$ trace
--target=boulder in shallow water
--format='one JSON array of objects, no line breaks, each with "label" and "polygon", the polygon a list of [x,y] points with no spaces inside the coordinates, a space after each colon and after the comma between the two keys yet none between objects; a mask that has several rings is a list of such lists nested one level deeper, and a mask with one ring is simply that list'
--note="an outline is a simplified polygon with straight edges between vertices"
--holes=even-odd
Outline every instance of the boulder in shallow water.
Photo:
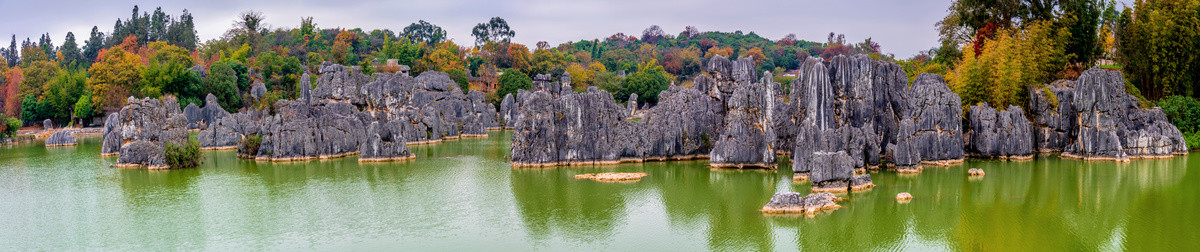
[{"label": "boulder in shallow water", "polygon": [[77,145],[77,141],[75,137],[71,133],[73,132],[70,130],[59,130],[53,134],[46,140],[45,145],[47,147],[64,146],[68,146]]},{"label": "boulder in shallow water", "polygon": [[832,194],[827,192],[815,193],[804,196],[796,192],[783,192],[781,193],[776,193],[772,198],[760,211],[766,214],[803,214],[812,216],[818,213],[835,210],[842,207],[835,202],[841,199]]},{"label": "boulder in shallow water", "polygon": [[835,193],[846,192],[850,190],[850,182],[854,172],[850,158],[845,152],[841,151],[835,152],[814,152],[811,161],[813,167],[808,178],[812,181],[812,192],[833,192]]}]

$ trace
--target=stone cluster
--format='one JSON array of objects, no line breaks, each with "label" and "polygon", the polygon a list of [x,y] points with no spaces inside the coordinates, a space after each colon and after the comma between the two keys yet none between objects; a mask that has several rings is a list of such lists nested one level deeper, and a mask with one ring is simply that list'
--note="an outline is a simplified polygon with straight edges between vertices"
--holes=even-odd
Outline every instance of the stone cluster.
[{"label": "stone cluster", "polygon": [[1010,105],[1005,111],[997,111],[986,103],[970,107],[968,118],[970,129],[966,137],[966,152],[972,156],[1007,159],[1026,160],[1033,158],[1034,149],[1032,125],[1020,107]]},{"label": "stone cluster", "polygon": [[102,153],[119,153],[118,162],[113,166],[122,167],[144,167],[152,169],[159,169],[168,168],[165,158],[165,149],[167,144],[182,145],[188,144],[187,121],[176,101],[172,98],[166,98],[161,100],[149,98],[137,99],[130,97],[127,101],[127,105],[118,112],[109,116],[106,121]]},{"label": "stone cluster", "polygon": [[[361,153],[360,162],[394,161],[414,158],[406,145],[435,142],[462,137],[486,137],[487,130],[500,128],[495,107],[487,103],[482,93],[475,91],[465,93],[444,73],[428,71],[415,78],[405,74],[378,73],[368,77],[352,67],[323,63],[315,89],[307,84],[311,77],[306,73],[300,79],[301,94],[296,100],[277,100],[271,108],[248,109],[232,114],[225,111],[213,95],[207,97],[203,109],[191,104],[181,112],[171,99],[161,106],[150,100],[131,100],[121,113],[112,115],[107,120],[102,154],[121,152],[122,160],[154,167],[160,164],[160,157],[153,156],[127,155],[125,149],[154,147],[134,140],[158,141],[160,137],[130,138],[131,134],[148,134],[155,128],[175,142],[175,128],[200,129],[197,139],[203,149],[234,149],[245,138],[256,135],[262,138],[256,153],[239,153],[240,156],[262,160],[283,161],[341,157]],[[249,95],[258,100],[265,94],[265,86],[256,84]],[[175,117],[179,119],[181,128],[162,121],[174,122]],[[160,125],[156,127],[141,127],[141,124]],[[147,111],[150,104],[158,110]],[[127,127],[131,123],[139,127]],[[186,131],[181,139],[186,139]]]},{"label": "stone cluster", "polygon": [[[908,106],[907,80],[901,68],[895,64],[874,60],[863,55],[853,56],[836,56],[827,64],[820,58],[810,58],[805,61],[792,84],[789,104],[784,104],[785,109],[778,110],[785,115],[776,115],[776,130],[782,133],[779,142],[791,143],[792,167],[796,181],[809,180],[809,175],[823,163],[813,163],[816,153],[832,153],[839,152],[847,156],[845,160],[853,170],[863,173],[867,168],[876,167],[882,164],[883,147],[895,140],[896,123]],[[812,182],[819,184],[841,185],[849,182],[849,178],[817,176]],[[865,176],[859,181],[870,181]]]},{"label": "stone cluster", "polygon": [[1187,148],[1181,132],[1170,123],[1160,108],[1144,109],[1140,108],[1135,97],[1125,92],[1124,79],[1119,72],[1093,68],[1086,71],[1075,81],[1060,81],[1044,87],[1030,89],[1030,106],[1033,116],[1034,137],[1033,142],[1038,151],[1063,151],[1063,157],[1098,160],[1127,161],[1140,158],[1164,158],[1187,154]]},{"label": "stone cluster", "polygon": [[904,173],[919,172],[922,164],[944,165],[962,163],[964,156],[964,150],[962,124],[962,106],[960,97],[951,91],[941,76],[934,74],[923,73],[912,83],[909,95],[908,112],[901,117],[896,137],[896,143],[888,147],[897,170]]},{"label": "stone cluster", "polygon": [[[726,127],[726,104],[721,99],[729,99],[719,86],[734,88],[730,67],[719,67],[734,65],[721,56],[710,61],[717,68],[709,68],[705,77],[716,83],[698,83],[693,87],[672,86],[658,95],[659,103],[648,110],[641,120],[631,118],[632,105],[622,106],[616,103],[610,94],[592,87],[583,93],[564,92],[556,95],[551,90],[523,91],[504,99],[501,109],[505,122],[514,128],[512,144],[512,163],[516,167],[530,166],[582,165],[701,158],[709,158]],[[747,130],[727,135],[728,153],[722,152],[720,159],[732,161],[724,163],[739,167],[746,164],[767,167],[774,167],[774,153],[771,149],[774,137],[760,130]],[[770,127],[770,112],[762,96],[765,92],[760,88],[747,88],[741,96],[741,112],[745,117],[737,122]],[[753,149],[743,149],[734,139],[755,144]],[[538,86],[559,86],[555,84],[541,84]],[[770,153],[769,157],[761,154],[764,150]],[[742,125],[744,130],[752,125]],[[757,137],[752,140],[741,137]],[[770,162],[764,162],[764,158],[770,158]]]},{"label": "stone cluster", "polygon": [[1074,141],[1065,148],[1065,155],[1087,159],[1102,159],[1125,160],[1129,158],[1147,158],[1170,157],[1176,154],[1186,154],[1187,148],[1180,131],[1166,119],[1165,114],[1158,108],[1147,110],[1138,107],[1136,98],[1124,91],[1124,79],[1119,72],[1093,68],[1084,72],[1077,81],[1072,101],[1078,124],[1078,133]]}]

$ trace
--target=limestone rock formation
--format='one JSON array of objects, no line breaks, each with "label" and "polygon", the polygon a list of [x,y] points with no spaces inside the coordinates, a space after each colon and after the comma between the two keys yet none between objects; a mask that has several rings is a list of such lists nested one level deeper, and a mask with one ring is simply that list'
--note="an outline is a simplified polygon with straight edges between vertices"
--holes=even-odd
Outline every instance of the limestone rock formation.
[{"label": "limestone rock formation", "polygon": [[42,123],[43,127],[43,130],[50,130],[54,128],[54,124],[53,124],[52,120],[48,119],[44,119]]},{"label": "limestone rock formation", "polygon": [[[714,146],[710,155],[710,165],[717,167],[759,167],[772,169],[776,166],[774,144],[776,137],[773,127],[774,95],[772,89],[763,84],[744,84],[739,87],[729,96],[726,105],[725,127]],[[770,83],[769,79],[762,83]]]},{"label": "limestone rock formation", "polygon": [[708,158],[724,126],[725,106],[713,97],[696,89],[673,86],[659,94],[659,103],[649,109],[643,123],[635,124],[629,135],[640,137],[633,140],[636,144],[628,149],[637,153],[627,153],[627,156],[638,156],[650,160]]},{"label": "limestone rock formation", "polygon": [[168,98],[161,100],[149,98],[137,99],[130,97],[127,101],[127,105],[118,113],[119,117],[118,128],[112,132],[119,132],[120,151],[118,161],[114,166],[123,167],[146,167],[152,169],[168,168],[165,160],[164,151],[166,144],[184,145],[188,141],[187,130],[187,121],[173,98]]},{"label": "limestone rock formation", "polygon": [[812,154],[811,163],[813,164],[809,178],[812,182],[812,192],[848,192],[851,186],[850,182],[854,174],[850,156],[841,150],[837,152],[816,152]]},{"label": "limestone rock formation", "polygon": [[104,126],[104,132],[102,136],[101,156],[107,156],[119,154],[122,143],[123,145],[120,129],[120,117],[119,112],[110,114],[106,118]]},{"label": "limestone rock formation", "polygon": [[46,147],[65,146],[77,145],[77,141],[75,137],[71,133],[73,132],[70,130],[59,130],[46,139],[45,145]]},{"label": "limestone rock formation", "polygon": [[957,94],[953,93],[945,83],[943,78],[938,75],[928,73],[919,75],[912,85],[909,104],[912,110],[905,115],[903,120],[913,120],[915,132],[904,132],[903,124],[897,138],[897,146],[908,146],[910,141],[915,142],[916,147],[920,154],[921,162],[942,165],[962,162],[964,155],[961,117],[962,111],[961,101]]},{"label": "limestone rock formation", "polygon": [[202,110],[194,103],[190,103],[182,110],[188,123],[187,128],[190,130],[198,130],[202,128],[201,125],[203,118]]},{"label": "limestone rock formation", "polygon": [[1062,152],[1068,144],[1074,141],[1074,135],[1077,131],[1076,115],[1073,104],[1075,81],[1060,80],[1046,86],[1029,88],[1030,101],[1028,106],[1033,128],[1034,147],[1037,152]]},{"label": "limestone rock formation", "polygon": [[[888,145],[888,151],[893,160],[893,165],[895,170],[900,173],[919,173],[923,168],[921,163],[922,159],[920,148],[914,139],[905,139],[894,144]],[[916,128],[915,123],[911,118],[907,118],[899,122],[897,133],[898,136],[912,136],[916,134]]]},{"label": "limestone rock formation", "polygon": [[402,135],[399,122],[386,122],[382,124],[378,122],[372,122],[367,128],[366,136],[366,141],[363,141],[359,147],[359,162],[378,162],[397,161],[411,159],[415,157],[407,147],[406,142]]},{"label": "limestone rock formation", "polygon": [[1160,158],[1186,154],[1187,150],[1185,142],[1179,130],[1168,122],[1161,109],[1140,109],[1134,97],[1125,92],[1123,78],[1119,72],[1097,68],[1093,68],[1084,72],[1079,78],[1074,88],[1072,104],[1078,123],[1074,141],[1065,148],[1063,156],[1091,160],[1104,160],[1127,161],[1131,158]]},{"label": "limestone rock formation", "polygon": [[966,151],[974,156],[1008,159],[1031,159],[1034,152],[1032,126],[1026,118],[1022,108],[1010,105],[1005,111],[997,111],[986,103],[975,106],[971,106],[968,115],[970,129],[967,134]]},{"label": "limestone rock formation", "polygon": [[256,100],[262,99],[266,94],[267,93],[267,89],[264,83],[260,82],[256,82],[251,88],[249,93],[252,98]]}]

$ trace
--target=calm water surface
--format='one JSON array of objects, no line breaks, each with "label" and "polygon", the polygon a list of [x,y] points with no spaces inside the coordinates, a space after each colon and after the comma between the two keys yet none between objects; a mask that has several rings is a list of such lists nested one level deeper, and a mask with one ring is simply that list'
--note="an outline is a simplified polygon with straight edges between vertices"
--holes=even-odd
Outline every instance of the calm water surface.
[{"label": "calm water surface", "polygon": [[[1136,161],[1126,164],[1064,160],[1048,157],[1026,162],[971,160],[957,167],[929,168],[914,177],[882,172],[872,174],[877,187],[868,192],[848,194],[842,209],[815,218],[762,216],[758,211],[776,191],[809,191],[808,184],[792,184],[790,171],[748,171],[710,170],[704,161],[647,163],[602,167],[575,167],[548,169],[512,169],[507,162],[510,134],[496,131],[487,139],[469,139],[412,147],[419,159],[403,163],[358,165],[356,158],[298,163],[265,163],[239,160],[231,150],[206,152],[202,168],[161,171],[110,168],[115,158],[99,157],[100,138],[82,138],[80,146],[46,149],[39,143],[0,147],[0,250],[399,250],[617,250],[621,251],[770,250],[1032,250],[1047,251],[1108,250],[1199,251],[1200,241],[1200,157]],[[640,182],[611,184],[572,179],[573,174],[613,171],[650,173]],[[988,174],[983,180],[967,179],[967,168],[983,168]],[[910,192],[916,198],[909,204],[897,204],[893,198],[898,192]]]}]

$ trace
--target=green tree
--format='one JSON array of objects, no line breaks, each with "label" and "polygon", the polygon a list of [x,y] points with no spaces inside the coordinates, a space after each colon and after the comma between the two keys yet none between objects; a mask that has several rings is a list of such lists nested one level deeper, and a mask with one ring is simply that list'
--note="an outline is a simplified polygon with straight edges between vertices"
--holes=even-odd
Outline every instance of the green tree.
[{"label": "green tree", "polygon": [[423,20],[419,20],[417,23],[413,23],[403,29],[403,34],[411,40],[420,42],[437,43],[441,42],[446,39],[446,32],[440,27]]},{"label": "green tree", "polygon": [[240,96],[238,90],[238,74],[231,65],[231,61],[218,61],[211,66],[209,70],[208,76],[204,78],[202,89],[216,96],[224,109],[232,112],[236,112],[241,104]]},{"label": "green tree", "polygon": [[446,71],[446,72],[452,80],[459,85],[461,89],[464,94],[470,90],[468,77],[463,70],[458,68],[454,68]]},{"label": "green tree", "polygon": [[1163,0],[1161,1],[1138,1],[1132,9],[1128,8],[1123,12],[1119,27],[1125,27],[1118,30],[1120,45],[1118,49],[1120,56],[1118,60],[1125,66],[1124,71],[1125,75],[1138,89],[1143,91],[1146,98],[1153,100],[1172,95],[1185,95],[1192,96],[1200,94],[1200,85],[1195,84],[1200,78],[1200,56],[1194,52],[1200,51],[1200,0]]},{"label": "green tree", "polygon": [[258,55],[256,63],[258,71],[262,76],[268,89],[272,91],[281,91],[289,93],[293,92],[293,85],[303,72],[304,68],[297,58],[284,55],[280,55],[274,51],[269,51]]},{"label": "green tree", "polygon": [[655,60],[652,60],[639,66],[639,71],[631,75],[623,81],[622,88],[613,97],[618,100],[628,100],[631,94],[637,94],[639,104],[656,104],[658,100],[658,94],[669,87],[671,78]]},{"label": "green tree", "polygon": [[84,96],[87,77],[85,72],[70,69],[61,71],[49,82],[46,85],[43,101],[47,113],[45,117],[58,121],[65,121],[73,116],[72,111],[79,100],[79,97]]},{"label": "green tree", "polygon": [[62,56],[62,61],[58,63],[63,66],[68,67],[77,66],[83,63],[84,58],[82,53],[76,42],[76,39],[73,33],[68,32],[61,47],[60,52]]},{"label": "green tree", "polygon": [[504,97],[508,94],[516,95],[518,90],[527,90],[532,88],[532,80],[529,76],[518,70],[514,69],[508,69],[498,78],[499,86],[496,92],[497,97]]},{"label": "green tree", "polygon": [[472,34],[475,38],[475,46],[478,47],[489,42],[510,42],[511,38],[515,36],[515,31],[512,30],[504,19],[499,17],[493,17],[486,23],[478,23],[472,30]]}]

